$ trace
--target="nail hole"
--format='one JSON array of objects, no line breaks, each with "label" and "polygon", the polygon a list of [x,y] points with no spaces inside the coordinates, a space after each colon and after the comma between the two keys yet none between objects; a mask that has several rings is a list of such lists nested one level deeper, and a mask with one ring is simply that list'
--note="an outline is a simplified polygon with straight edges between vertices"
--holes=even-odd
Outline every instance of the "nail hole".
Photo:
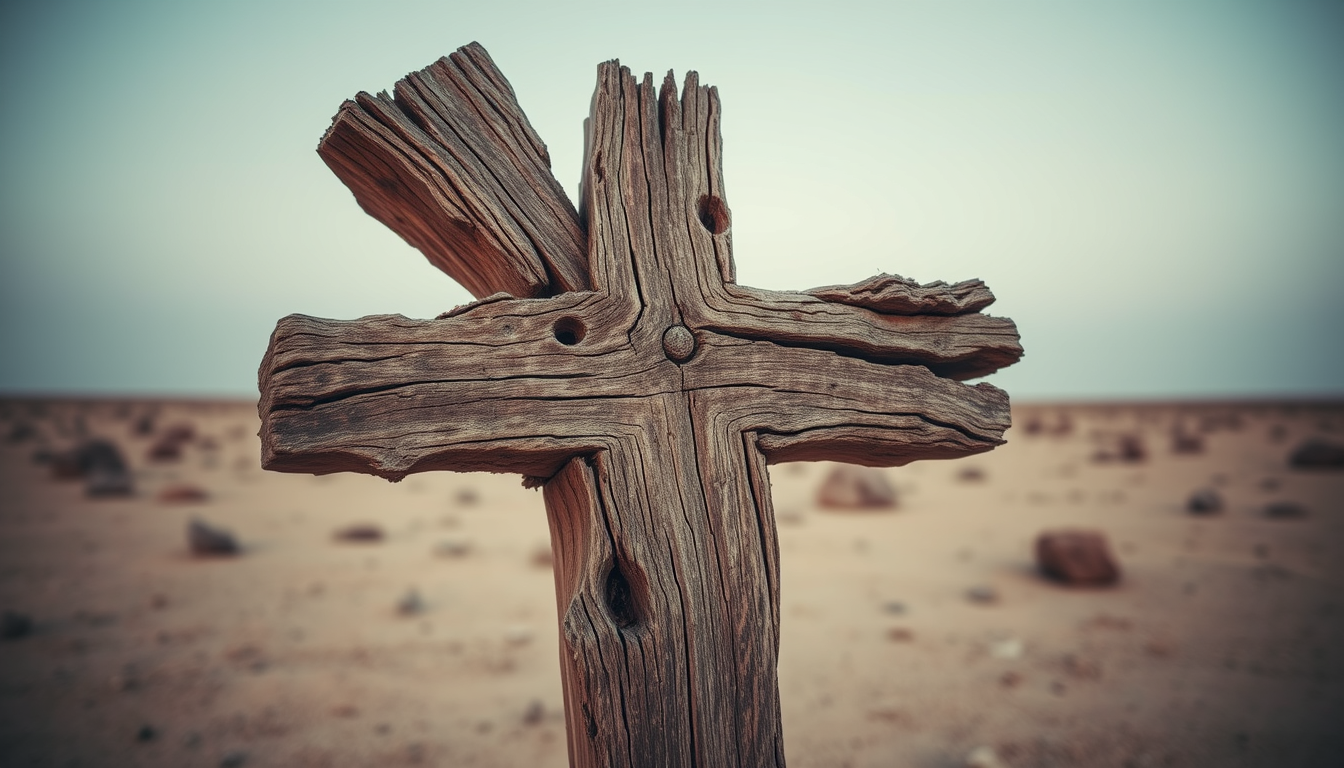
[{"label": "nail hole", "polygon": [[606,586],[606,600],[613,619],[619,628],[626,628],[635,624],[637,619],[632,591],[629,582],[618,566],[612,568],[608,576]]},{"label": "nail hole", "polygon": [[566,346],[572,346],[582,341],[586,333],[586,327],[578,318],[570,317],[565,317],[556,321],[553,331],[555,339]]},{"label": "nail hole", "polygon": [[702,195],[699,200],[698,207],[698,215],[703,226],[714,235],[725,233],[730,227],[730,213],[726,205],[721,198],[713,195]]}]

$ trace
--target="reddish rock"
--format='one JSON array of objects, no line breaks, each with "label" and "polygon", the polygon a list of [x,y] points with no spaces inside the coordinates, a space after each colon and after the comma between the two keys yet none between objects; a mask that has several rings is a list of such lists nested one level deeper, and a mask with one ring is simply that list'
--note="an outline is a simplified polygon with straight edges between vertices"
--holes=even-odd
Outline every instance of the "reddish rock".
[{"label": "reddish rock", "polygon": [[1111,553],[1105,533],[1093,530],[1061,529],[1041,533],[1036,540],[1036,557],[1038,565],[1043,574],[1050,578],[1069,585],[1092,586],[1108,585],[1117,582],[1120,576],[1119,566]]},{"label": "reddish rock", "polygon": [[838,465],[822,483],[817,494],[817,502],[820,507],[832,509],[867,510],[894,509],[897,502],[895,491],[888,482],[884,473],[873,468],[850,465]]},{"label": "reddish rock", "polygon": [[192,485],[181,484],[167,486],[161,489],[157,496],[158,501],[164,503],[200,503],[209,500],[209,494],[203,489]]},{"label": "reddish rock", "polygon": [[175,461],[181,459],[183,451],[181,442],[161,438],[153,443],[147,453],[147,457],[152,461],[160,462],[169,461]]}]

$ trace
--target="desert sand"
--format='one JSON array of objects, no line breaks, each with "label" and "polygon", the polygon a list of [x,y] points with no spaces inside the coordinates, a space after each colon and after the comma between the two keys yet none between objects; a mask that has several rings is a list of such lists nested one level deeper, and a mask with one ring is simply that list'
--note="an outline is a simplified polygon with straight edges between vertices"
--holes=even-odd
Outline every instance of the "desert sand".
[{"label": "desert sand", "polygon": [[[780,683],[787,756],[794,766],[962,766],[972,752],[1006,766],[1322,766],[1344,762],[1344,471],[1291,469],[1287,457],[1308,438],[1344,443],[1344,403],[1030,404],[1016,407],[1008,444],[984,456],[881,470],[898,494],[895,509],[846,512],[820,509],[815,494],[830,465],[794,464],[771,467],[783,569]],[[254,404],[231,402],[11,398],[0,402],[0,598],[9,637],[0,641],[0,766],[564,766],[566,759],[547,527],[541,496],[510,476],[438,473],[413,476],[398,484],[358,475],[284,475],[261,470]],[[1039,532],[1063,526],[1104,531],[1123,574],[1116,586],[1079,588],[1048,581],[1036,569],[1032,545]],[[55,479],[50,454],[92,437],[112,440],[130,463],[134,494],[90,499],[83,481]],[[235,556],[193,556],[185,532],[194,517],[233,533],[242,550]],[[179,459],[150,459],[150,447],[177,424],[191,427]],[[1222,496],[1221,513],[1192,515],[1186,499],[1203,488]],[[379,529],[342,541],[336,532],[359,523]]]}]

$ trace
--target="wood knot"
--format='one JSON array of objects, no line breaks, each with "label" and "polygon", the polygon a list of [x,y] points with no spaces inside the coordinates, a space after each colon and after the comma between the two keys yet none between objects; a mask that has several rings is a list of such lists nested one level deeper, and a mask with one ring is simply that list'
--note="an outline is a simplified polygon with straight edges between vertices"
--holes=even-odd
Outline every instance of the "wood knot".
[{"label": "wood knot", "polygon": [[681,363],[691,359],[696,349],[696,343],[694,335],[685,326],[679,325],[670,326],[665,332],[662,341],[664,350],[667,357],[674,362]]}]

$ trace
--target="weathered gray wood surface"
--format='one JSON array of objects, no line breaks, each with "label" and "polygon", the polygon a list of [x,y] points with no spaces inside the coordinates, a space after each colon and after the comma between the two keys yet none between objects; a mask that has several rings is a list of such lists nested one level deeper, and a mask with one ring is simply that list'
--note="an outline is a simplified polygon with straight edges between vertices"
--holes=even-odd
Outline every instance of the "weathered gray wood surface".
[{"label": "weathered gray wood surface", "polygon": [[731,216],[723,190],[718,95],[689,72],[680,96],[669,72],[660,89],[612,61],[601,65],[586,137],[581,206],[576,212],[544,168],[545,151],[484,50],[473,44],[397,85],[395,99],[360,96],[344,105],[318,150],[369,212],[388,224],[482,300],[429,321],[382,315],[344,322],[293,315],[279,322],[260,370],[263,464],[273,470],[316,473],[357,470],[393,479],[429,470],[516,472],[543,486],[555,553],[555,579],[571,765],[783,765],[776,671],[779,631],[779,566],[767,463],[827,459],[882,466],[983,452],[1000,444],[1009,420],[1007,395],[991,385],[958,383],[1013,363],[1022,355],[1013,322],[976,313],[993,296],[980,284],[918,290],[883,279],[806,294],[756,290],[733,283]]}]

